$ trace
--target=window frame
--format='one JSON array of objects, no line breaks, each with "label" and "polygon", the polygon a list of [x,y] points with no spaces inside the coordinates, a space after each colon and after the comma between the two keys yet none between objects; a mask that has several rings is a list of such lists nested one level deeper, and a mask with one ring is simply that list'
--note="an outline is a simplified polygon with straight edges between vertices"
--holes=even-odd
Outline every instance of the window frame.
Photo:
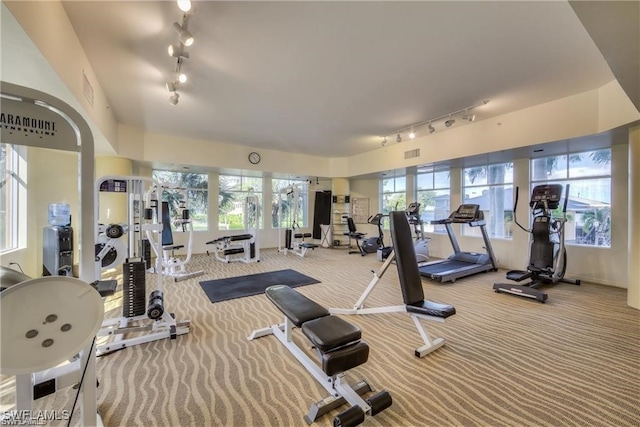
[{"label": "window frame", "polygon": [[[450,215],[451,209],[451,168],[445,168],[437,169],[435,168],[420,168],[424,170],[416,172],[416,182],[415,186],[416,190],[416,201],[420,202],[421,198],[419,193],[429,193],[446,192],[446,206],[440,210],[444,213],[439,215],[439,211],[435,202],[435,198],[443,196],[443,194],[433,196],[434,201],[433,220],[445,219]],[[424,222],[424,231],[437,234],[446,234],[446,229],[444,225],[434,225],[430,224],[430,220],[425,220],[425,214],[427,213],[426,204],[421,204],[421,218]],[[448,186],[446,187],[436,186],[436,174],[440,174],[443,173],[448,173]],[[431,184],[430,188],[420,189],[420,175],[432,175]]]},{"label": "window frame", "polygon": [[[603,217],[599,218],[599,208],[585,208],[581,214],[576,211],[569,211],[570,207],[568,206],[567,217],[568,221],[566,225],[572,223],[574,228],[567,239],[567,229],[565,229],[565,246],[577,246],[593,248],[610,249],[612,245],[612,214],[613,204],[611,199],[613,191],[612,184],[612,170],[611,166],[612,152],[611,147],[599,149],[573,152],[562,154],[534,158],[530,159],[529,191],[531,192],[536,185],[547,184],[563,184],[563,192],[566,192],[566,185],[570,185],[569,194],[563,194],[563,199],[568,196],[570,202],[573,197],[578,204],[580,199],[590,200],[586,197],[580,197],[575,195],[576,188],[575,184],[579,182],[602,180],[608,181],[608,205]],[[576,174],[572,176],[571,170],[576,161],[581,160],[580,156],[587,155],[593,159],[592,153],[608,152],[606,163],[608,167],[608,173],[582,174]],[[554,162],[549,162],[548,159],[564,159],[564,177],[553,174],[553,170],[548,174],[554,176],[548,179],[534,178],[535,167],[534,163],[546,159],[549,168],[554,168]],[[582,238],[585,234],[587,239],[592,230],[585,232],[584,227],[589,224],[579,224],[578,216],[582,219],[588,211],[592,211],[593,223],[597,228],[604,222],[604,231],[594,231],[594,243],[577,242],[578,237]],[[553,217],[561,216],[561,208],[553,212]],[[598,186],[583,185],[582,189],[598,188]],[[599,203],[607,204],[606,200]],[[591,160],[597,164],[598,160]],[[598,242],[607,242],[599,245]]]},{"label": "window frame", "polygon": [[[259,201],[260,211],[262,211],[264,203],[264,193],[265,181],[263,177],[229,174],[220,174],[218,177],[218,210],[219,214],[218,225],[218,230],[245,230],[244,205],[243,199],[248,196],[257,196]],[[258,191],[252,187],[247,187],[251,189],[243,190],[247,180],[256,180],[260,183]],[[227,210],[226,203],[228,203],[222,195],[223,192],[228,193],[234,196],[229,199],[235,206],[227,212],[224,211]],[[227,222],[229,215],[235,216],[239,215],[240,219],[241,227],[231,227],[231,223],[237,223],[238,221]],[[227,178],[238,181],[231,189],[222,188],[223,183]],[[259,212],[258,217],[258,229],[264,229],[263,215]],[[224,223],[221,222],[223,215],[226,215]],[[223,224],[228,224],[227,227],[221,227]],[[235,190],[237,186],[241,190]],[[238,211],[242,208],[242,212]]]},{"label": "window frame", "polygon": [[[513,161],[507,162],[490,163],[461,168],[461,195],[463,205],[473,203],[473,198],[467,196],[468,192],[467,189],[477,189],[486,188],[488,194],[490,199],[495,192],[491,190],[501,188],[506,193],[510,186],[511,193],[511,201],[505,199],[505,194],[502,195],[503,201],[503,221],[497,224],[502,224],[502,228],[493,222],[492,209],[482,210],[482,203],[478,203],[484,215],[486,229],[490,239],[513,240],[513,206],[514,184],[514,171],[515,165]],[[467,184],[467,171],[482,168],[485,170],[484,174],[485,182]],[[490,169],[499,166],[503,166],[505,172],[501,182],[491,182],[491,176]],[[462,235],[466,236],[481,237],[480,230],[475,227],[462,227]],[[511,174],[510,181],[505,179],[510,168]],[[483,197],[485,194],[483,190],[478,197]],[[502,230],[502,234],[497,234],[497,230]],[[485,215],[486,211],[490,215]],[[489,203],[494,204],[491,200]]]},{"label": "window frame", "polygon": [[[158,183],[175,185],[184,190],[187,195],[187,203],[190,213],[191,224],[194,232],[199,231],[210,231],[208,210],[210,201],[209,196],[209,175],[205,173],[176,171],[160,169],[152,169],[152,179]],[[184,186],[186,175],[197,175],[205,178],[201,182],[205,184],[204,188],[189,186]],[[183,197],[176,197],[176,199],[166,200],[163,193],[163,201],[169,201],[172,215],[176,215],[175,209],[177,209],[176,205]],[[199,197],[192,197],[199,192],[204,193],[201,197],[203,205],[195,209],[196,202]],[[173,232],[181,232],[182,228],[175,225],[172,220],[171,227]],[[167,180],[167,175],[173,175],[176,179],[171,179]]]},{"label": "window frame", "polygon": [[[280,203],[281,190],[286,189],[287,187],[295,185],[299,187],[299,196],[301,200],[301,210],[300,215],[297,219],[296,224],[298,228],[305,228],[309,227],[309,199],[308,182],[304,180],[283,178],[272,178],[271,182],[272,198],[272,211],[270,224],[272,229],[286,228],[292,225],[284,221],[280,224],[279,208],[277,211],[276,208],[276,203]],[[286,184],[282,186],[279,186],[276,191],[276,183]]]},{"label": "window frame", "polygon": [[5,185],[2,186],[2,201],[0,206],[5,207],[0,226],[3,229],[0,232],[0,254],[7,253],[21,248],[21,232],[27,228],[20,224],[20,217],[26,217],[26,208],[23,203],[26,199],[26,176],[27,172],[26,151],[16,144],[0,143],[2,147],[2,167],[6,181]]}]

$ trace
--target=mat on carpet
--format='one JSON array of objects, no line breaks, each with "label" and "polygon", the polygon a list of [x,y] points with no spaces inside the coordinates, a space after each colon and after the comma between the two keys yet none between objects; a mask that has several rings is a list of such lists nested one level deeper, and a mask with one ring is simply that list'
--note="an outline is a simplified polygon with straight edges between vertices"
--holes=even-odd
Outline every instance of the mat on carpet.
[{"label": "mat on carpet", "polygon": [[199,282],[201,286],[212,303],[218,302],[260,294],[264,292],[266,288],[272,285],[281,284],[287,285],[293,288],[296,287],[320,283],[320,281],[290,269],[282,270],[264,273],[220,279]]}]

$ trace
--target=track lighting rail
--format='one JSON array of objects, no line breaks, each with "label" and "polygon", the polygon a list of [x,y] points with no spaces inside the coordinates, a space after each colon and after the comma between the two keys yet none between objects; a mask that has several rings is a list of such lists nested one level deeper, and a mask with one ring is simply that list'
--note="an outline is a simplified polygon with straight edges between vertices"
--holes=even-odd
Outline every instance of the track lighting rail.
[{"label": "track lighting rail", "polygon": [[428,125],[429,134],[435,132],[435,129],[432,124],[443,119],[448,118],[444,125],[449,128],[455,121],[454,116],[464,113],[462,119],[471,122],[475,120],[475,115],[468,113],[475,108],[486,105],[490,100],[484,100],[484,101],[436,117],[406,126],[387,135],[383,136],[382,144],[384,147],[387,143],[387,138],[393,135],[397,135],[396,140],[399,144],[402,140],[401,134],[410,131],[409,137],[412,139],[416,136],[416,129],[424,125]]}]

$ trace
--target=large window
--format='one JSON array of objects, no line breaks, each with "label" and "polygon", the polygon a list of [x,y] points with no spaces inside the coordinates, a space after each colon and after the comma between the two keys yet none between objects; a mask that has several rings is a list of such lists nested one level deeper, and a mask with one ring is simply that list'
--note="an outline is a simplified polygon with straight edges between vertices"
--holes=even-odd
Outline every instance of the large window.
[{"label": "large window", "polygon": [[[513,163],[503,163],[490,165],[464,168],[463,173],[464,180],[463,185],[463,204],[478,204],[484,215],[487,230],[491,238],[511,238],[513,229]],[[471,227],[465,226],[462,231],[466,235],[480,235],[479,227]]]},{"label": "large window", "polygon": [[[561,184],[565,187],[562,194],[566,195],[566,186],[569,185],[569,197],[567,205],[567,222],[565,226],[565,241],[569,244],[575,244],[607,247],[611,247],[611,149],[598,150],[536,159],[531,159],[531,185],[554,183]],[[556,216],[563,215],[560,208],[552,213]]]},{"label": "large window", "polygon": [[400,176],[402,177],[386,178],[381,180],[380,208],[382,215],[388,215],[390,212],[398,210],[403,210],[407,207],[406,198],[406,176]]},{"label": "large window", "polygon": [[[279,228],[279,218],[283,219],[280,227],[285,228],[292,227],[299,228],[308,226],[308,189],[307,182],[300,180],[278,179],[272,179],[272,190],[273,194],[272,198],[271,221],[273,228]],[[293,185],[297,188],[298,198],[294,201],[292,189]]]},{"label": "large window", "polygon": [[436,171],[432,169],[424,169],[422,168],[418,170],[416,182],[417,194],[417,202],[421,204],[421,219],[425,222],[424,229],[427,232],[435,232],[442,233],[446,232],[444,225],[431,225],[430,221],[447,218],[450,213],[450,170]]},{"label": "large window", "polygon": [[[181,218],[179,209],[182,203],[185,202],[190,210],[190,216],[194,230],[206,231],[208,228],[208,175],[204,174],[154,170],[151,177],[156,181],[160,183],[171,185],[182,190],[179,191],[166,191],[163,195],[163,200],[169,202],[171,217],[177,220]],[[174,227],[180,221],[172,222],[172,226],[173,230],[181,230]],[[186,194],[188,200],[184,200],[184,194]]]},{"label": "large window", "polygon": [[[380,180],[380,195],[379,199],[380,211],[383,215],[389,215],[390,212],[398,210],[403,210],[407,207],[406,196],[406,176],[400,176],[402,177],[384,178]],[[383,229],[389,229],[390,225],[387,217],[383,222]]]},{"label": "large window", "polygon": [[24,178],[26,175],[26,163],[23,156],[20,155],[16,146],[2,143],[0,146],[0,172],[1,176],[0,187],[0,253],[18,248],[19,244],[19,220],[20,216],[26,219],[26,213],[19,215],[20,206],[26,196],[26,183]]},{"label": "large window", "polygon": [[[247,224],[247,220],[252,222],[257,218],[258,223],[256,228],[263,228],[261,211],[263,204],[262,194],[263,188],[263,179],[260,177],[252,177],[229,175],[220,175],[219,180],[219,198],[218,202],[219,212],[219,228],[222,230],[241,230],[246,229],[248,225],[255,226],[255,224]],[[246,196],[255,196],[258,200],[258,211],[256,214],[254,204],[247,204]],[[252,215],[246,218],[245,215]]]}]

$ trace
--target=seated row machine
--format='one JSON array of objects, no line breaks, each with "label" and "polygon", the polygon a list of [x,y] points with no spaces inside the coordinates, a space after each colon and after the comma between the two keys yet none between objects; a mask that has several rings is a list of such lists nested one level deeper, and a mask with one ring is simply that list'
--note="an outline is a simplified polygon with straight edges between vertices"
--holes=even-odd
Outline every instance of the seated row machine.
[{"label": "seated row machine", "polygon": [[[330,394],[330,396],[312,404],[310,410],[304,417],[307,424],[311,424],[323,415],[345,403],[351,406],[334,417],[334,426],[354,426],[363,422],[366,415],[373,416],[392,405],[391,395],[384,390],[370,397],[365,401],[361,396],[372,390],[371,386],[363,380],[352,386],[345,379],[345,372],[366,362],[369,354],[369,346],[361,340],[361,332],[358,327],[330,314],[328,310],[290,287],[283,285],[274,285],[266,289],[265,294],[284,315],[284,322],[270,327],[254,330],[247,339],[251,340],[268,335],[275,335],[299,361]],[[298,326],[311,343],[321,362],[320,367],[292,340],[292,329]]]},{"label": "seated row machine", "polygon": [[[208,245],[215,245],[214,254],[217,260],[227,263],[236,262],[241,262],[248,263],[260,261],[255,238],[253,234],[242,234],[238,235],[233,235],[223,236],[205,243]],[[209,250],[206,254],[209,255]]]}]

